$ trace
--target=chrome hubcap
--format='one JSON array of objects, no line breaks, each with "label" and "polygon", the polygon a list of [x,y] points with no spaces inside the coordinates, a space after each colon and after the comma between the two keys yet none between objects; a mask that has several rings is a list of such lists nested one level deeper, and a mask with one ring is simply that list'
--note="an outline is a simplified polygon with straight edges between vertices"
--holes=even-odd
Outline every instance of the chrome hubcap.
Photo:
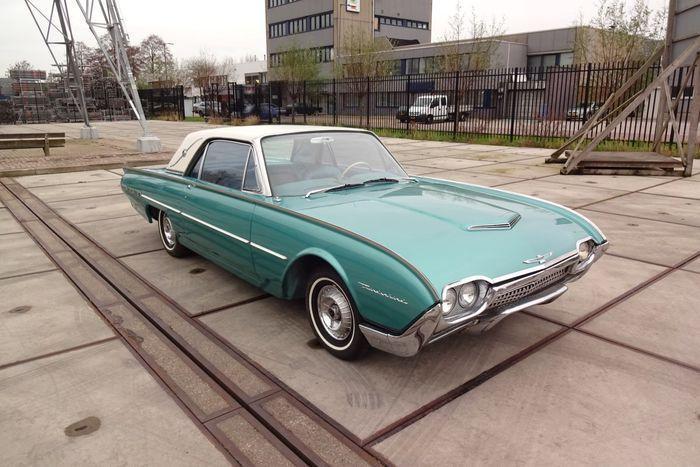
[{"label": "chrome hubcap", "polygon": [[318,293],[317,302],[318,315],[326,332],[335,339],[340,340],[346,339],[352,331],[353,327],[353,318],[350,304],[340,289],[334,285],[324,285]]},{"label": "chrome hubcap", "polygon": [[167,216],[163,216],[162,223],[163,237],[167,246],[172,248],[175,244],[175,233],[170,220]]}]

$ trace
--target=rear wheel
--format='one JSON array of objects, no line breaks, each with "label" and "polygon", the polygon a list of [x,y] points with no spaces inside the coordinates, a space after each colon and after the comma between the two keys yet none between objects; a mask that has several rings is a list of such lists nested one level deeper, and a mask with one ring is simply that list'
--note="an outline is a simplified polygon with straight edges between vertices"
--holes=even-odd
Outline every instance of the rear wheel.
[{"label": "rear wheel", "polygon": [[319,268],[311,277],[307,286],[306,299],[306,307],[311,326],[317,339],[322,346],[333,355],[344,360],[353,360],[362,356],[368,350],[369,345],[359,328],[359,318],[352,300],[342,280],[335,271],[330,268]]},{"label": "rear wheel", "polygon": [[183,257],[188,255],[191,251],[179,243],[176,232],[170,219],[167,213],[163,211],[159,211],[158,218],[158,224],[161,241],[167,253],[174,257]]}]

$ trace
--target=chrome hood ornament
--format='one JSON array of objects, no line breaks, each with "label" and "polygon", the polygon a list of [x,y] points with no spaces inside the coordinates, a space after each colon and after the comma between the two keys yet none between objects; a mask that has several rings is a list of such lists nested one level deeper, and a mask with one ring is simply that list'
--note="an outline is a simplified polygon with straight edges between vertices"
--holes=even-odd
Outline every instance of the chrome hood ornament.
[{"label": "chrome hood ornament", "polygon": [[523,263],[528,264],[543,264],[554,254],[551,252],[547,252],[549,253],[537,255],[536,257],[524,260],[523,259]]}]

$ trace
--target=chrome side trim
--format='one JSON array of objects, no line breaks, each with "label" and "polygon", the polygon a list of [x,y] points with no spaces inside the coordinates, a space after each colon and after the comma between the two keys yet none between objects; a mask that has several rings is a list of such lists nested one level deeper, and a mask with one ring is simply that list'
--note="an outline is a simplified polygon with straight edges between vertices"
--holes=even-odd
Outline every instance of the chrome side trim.
[{"label": "chrome side trim", "polygon": [[274,251],[260,245],[250,241],[250,245],[255,248],[267,253],[278,258],[282,260],[287,260],[287,257]]},{"label": "chrome side trim", "polygon": [[253,247],[269,254],[283,260],[287,260],[287,257],[283,255],[251,241],[232,233],[186,213],[173,208],[166,204],[145,195],[140,194],[141,197],[183,216],[206,227],[245,244],[249,244]]},{"label": "chrome side trim", "polygon": [[139,195],[144,198],[169,210],[178,214],[182,214],[182,212],[168,205],[143,194]]},{"label": "chrome side trim", "polygon": [[251,242],[243,238],[225,230],[197,218],[186,213],[182,212],[181,215],[202,225],[241,242],[247,244]]}]

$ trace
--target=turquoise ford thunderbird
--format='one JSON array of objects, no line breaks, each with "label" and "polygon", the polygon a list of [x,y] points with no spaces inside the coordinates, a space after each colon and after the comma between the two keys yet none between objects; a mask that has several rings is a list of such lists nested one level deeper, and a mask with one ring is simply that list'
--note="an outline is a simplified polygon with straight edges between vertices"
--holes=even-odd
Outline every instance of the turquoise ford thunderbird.
[{"label": "turquoise ford thunderbird", "polygon": [[609,246],[602,232],[582,215],[547,201],[490,188],[425,177],[410,177],[372,132],[344,128],[295,126],[250,126],[211,129],[188,134],[166,168],[150,170],[126,169],[121,186],[135,208],[150,222],[157,221],[164,250],[177,258],[193,251],[278,298],[304,298],[310,324],[318,341],[335,356],[346,359],[358,358],[369,346],[401,356],[411,356],[427,345],[466,328],[483,332],[508,315],[534,305],[551,302],[567,291],[567,284],[581,277]]}]

